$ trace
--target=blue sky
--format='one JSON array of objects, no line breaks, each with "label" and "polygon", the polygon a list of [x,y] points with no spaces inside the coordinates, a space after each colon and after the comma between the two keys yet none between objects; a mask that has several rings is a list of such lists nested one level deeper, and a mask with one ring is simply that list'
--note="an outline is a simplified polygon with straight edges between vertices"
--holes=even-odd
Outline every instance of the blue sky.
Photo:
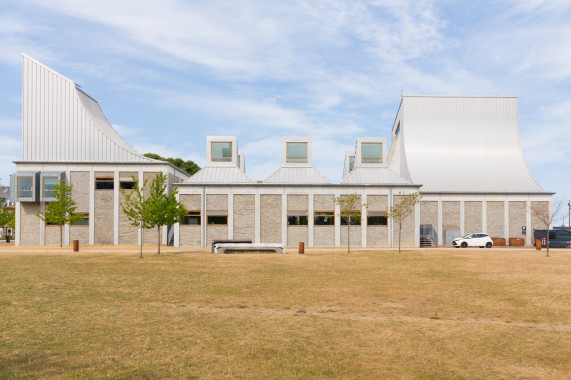
[{"label": "blue sky", "polygon": [[571,151],[568,137],[571,131],[571,14],[571,2],[564,0],[440,1],[406,0],[366,1],[246,1],[107,0],[91,1],[65,0],[7,0],[0,7],[0,177],[5,185],[15,168],[11,161],[21,158],[21,55],[22,51],[78,83],[99,102],[108,119],[129,144],[142,153],[149,152],[195,160],[200,166],[204,164],[206,135],[237,135],[239,148],[246,153],[247,174],[252,178],[265,178],[280,166],[281,136],[313,136],[314,166],[336,183],[340,179],[345,151],[353,149],[357,136],[390,136],[390,131],[402,94],[481,94],[518,95],[520,138],[528,166],[541,186],[566,201],[571,198]]}]

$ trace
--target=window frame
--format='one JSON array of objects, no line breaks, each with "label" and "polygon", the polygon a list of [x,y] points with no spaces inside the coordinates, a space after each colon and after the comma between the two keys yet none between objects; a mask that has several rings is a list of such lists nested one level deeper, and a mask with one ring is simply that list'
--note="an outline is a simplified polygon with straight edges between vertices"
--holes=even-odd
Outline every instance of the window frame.
[{"label": "window frame", "polygon": [[[206,224],[209,225],[228,225],[228,211],[226,210],[207,210],[206,215]],[[226,219],[226,223],[210,223],[210,217],[225,217]]]},{"label": "window frame", "polygon": [[[231,141],[211,141],[210,150],[210,158],[212,162],[231,162],[233,158],[233,142]],[[228,157],[214,157],[213,152],[214,154],[214,144],[229,144],[230,146],[230,156]]]},{"label": "window frame", "polygon": [[[87,224],[77,224],[71,223],[70,227],[89,227],[90,223],[90,217],[89,212],[77,212],[72,214],[74,214],[74,215],[78,214],[82,214],[83,216],[82,222],[84,220],[87,220]],[[77,223],[76,221],[75,223]]]},{"label": "window frame", "polygon": [[[95,189],[96,190],[114,190],[114,185],[115,181],[114,177],[104,176],[106,177],[95,177],[94,183]],[[98,183],[111,183],[113,187],[109,188],[97,188]]]},{"label": "window frame", "polygon": [[[334,226],[335,224],[335,211],[321,210],[319,211],[314,211],[314,226]],[[324,218],[327,217],[332,217],[332,222],[334,223],[317,223],[318,218]],[[324,214],[328,214],[326,215],[317,215],[319,213]]]},{"label": "window frame", "polygon": [[[343,215],[347,213],[341,213],[340,216],[340,222],[341,226],[346,226],[350,224],[348,222],[343,223],[344,219],[345,218],[347,217]],[[355,221],[350,225],[356,225],[361,226],[362,224],[362,212],[360,212],[360,218],[356,221]]]},{"label": "window frame", "polygon": [[42,176],[41,179],[41,198],[44,199],[50,199],[54,198],[53,196],[53,189],[50,191],[52,194],[49,195],[51,196],[46,196],[44,186],[44,179],[47,178],[55,178],[56,180],[56,186],[60,179],[58,176]]},{"label": "window frame", "polygon": [[[370,226],[388,226],[388,212],[386,211],[367,211],[367,225]],[[385,219],[385,224],[373,224],[369,223],[369,218],[371,218],[372,217],[384,217]],[[378,215],[370,215],[372,214],[380,214]],[[382,214],[384,215],[379,215]]]},{"label": "window frame", "polygon": [[[186,216],[184,217],[182,222],[180,223],[181,225],[196,226],[201,226],[201,211],[199,210],[191,210],[189,211],[188,211]],[[198,224],[188,223],[184,222],[187,220],[188,217],[190,219],[192,217],[198,217]]]},{"label": "window frame", "polygon": [[[17,193],[17,197],[15,198],[34,198],[34,176],[17,176],[16,187]],[[32,182],[32,186],[30,190],[24,190],[26,191],[30,191],[31,195],[29,196],[24,196],[20,195],[20,188],[19,183],[21,178],[31,178]]]},{"label": "window frame", "polygon": [[[286,142],[286,162],[295,163],[307,163],[309,154],[308,155],[309,146],[308,142],[304,141],[298,142],[292,141],[288,141],[290,142]],[[289,149],[288,151],[289,144],[304,144],[306,149],[305,150],[305,157],[294,157],[290,158],[289,155]]]},{"label": "window frame", "polygon": [[[309,212],[306,210],[293,210],[289,211],[288,209],[287,216],[287,225],[290,226],[305,226],[309,225]],[[305,224],[303,223],[296,223],[294,224],[290,223],[290,217],[300,217],[295,221],[300,221],[304,220],[300,218],[305,218]]]},{"label": "window frame", "polygon": [[[128,190],[132,190],[134,189],[134,185],[135,181],[133,178],[129,177],[120,177],[119,180],[119,189]],[[133,187],[129,188],[126,188],[122,187],[123,182],[124,183],[129,183],[133,185]]]},{"label": "window frame", "polygon": [[[383,143],[381,142],[361,142],[361,162],[364,163],[382,163],[383,161]],[[380,156],[379,158],[375,157],[374,158],[370,157],[365,157],[364,155],[364,151],[363,146],[366,145],[380,145]]]}]

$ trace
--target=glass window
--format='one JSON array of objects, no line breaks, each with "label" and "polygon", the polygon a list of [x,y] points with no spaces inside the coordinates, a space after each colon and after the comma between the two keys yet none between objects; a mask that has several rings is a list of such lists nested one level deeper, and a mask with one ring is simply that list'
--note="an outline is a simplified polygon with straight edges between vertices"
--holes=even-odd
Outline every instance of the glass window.
[{"label": "glass window", "polygon": [[135,183],[133,178],[120,178],[120,188],[123,189],[127,189],[131,190],[134,189],[134,185]]},{"label": "glass window", "polygon": [[379,211],[369,211],[367,217],[367,224],[370,225],[387,225],[387,212]]},{"label": "glass window", "polygon": [[314,225],[334,225],[334,212],[332,211],[316,211],[314,214]]},{"label": "glass window", "polygon": [[95,189],[98,190],[113,190],[114,188],[114,178],[112,177],[96,177],[95,180]]},{"label": "glass window", "polygon": [[201,225],[201,215],[200,211],[189,211],[187,216],[184,217],[182,223],[184,225]]},{"label": "glass window", "polygon": [[54,188],[58,181],[58,177],[54,177],[50,176],[51,177],[42,177],[42,198],[53,198],[53,192]]},{"label": "glass window", "polygon": [[[361,219],[360,214],[359,216],[351,218],[351,225],[361,225]],[[343,213],[341,215],[341,225],[346,225],[348,224],[347,220],[348,220],[347,216]]]},{"label": "glass window", "polygon": [[33,188],[34,180],[32,176],[18,176],[17,179],[17,190],[18,188],[17,197],[20,198],[29,198],[33,197]]},{"label": "glass window", "polygon": [[287,162],[308,162],[307,147],[307,142],[287,142],[286,148]]},{"label": "glass window", "polygon": [[232,142],[211,142],[211,153],[212,161],[217,162],[230,162],[232,159]]},{"label": "glass window", "polygon": [[354,166],[355,156],[349,156],[349,169],[350,171],[353,170]]},{"label": "glass window", "polygon": [[288,211],[288,225],[308,225],[308,212],[306,211]]},{"label": "glass window", "polygon": [[228,215],[227,211],[207,211],[207,224],[212,225],[227,225],[227,221]]},{"label": "glass window", "polygon": [[71,223],[71,225],[76,226],[88,226],[89,224],[89,213],[78,213],[78,214],[83,216],[83,219],[81,219],[77,221]]},{"label": "glass window", "polygon": [[373,163],[378,163],[382,162],[382,143],[362,143],[361,148],[362,162]]}]

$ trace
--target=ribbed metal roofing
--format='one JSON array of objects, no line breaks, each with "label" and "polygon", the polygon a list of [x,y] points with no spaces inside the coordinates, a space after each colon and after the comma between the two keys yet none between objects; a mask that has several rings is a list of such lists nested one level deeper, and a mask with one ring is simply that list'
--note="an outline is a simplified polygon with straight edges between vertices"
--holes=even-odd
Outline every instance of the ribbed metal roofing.
[{"label": "ribbed metal roofing", "polygon": [[239,183],[254,183],[248,176],[237,167],[209,167],[207,166],[196,173],[183,183],[197,183],[201,184],[220,183],[234,184]]},{"label": "ribbed metal roofing", "polygon": [[404,154],[405,164],[412,182],[422,184],[421,191],[426,192],[538,193],[544,192],[531,175],[527,166],[520,146],[518,130],[518,106],[517,97],[471,96],[403,96],[400,134],[394,143],[400,144]]},{"label": "ribbed metal roofing", "polygon": [[329,184],[332,182],[319,172],[319,171],[312,167],[282,167],[276,171],[265,180],[262,182],[267,183],[290,184]]},{"label": "ribbed metal roofing", "polygon": [[411,182],[391,170],[387,168],[371,167],[370,168],[364,167],[356,167],[351,171],[341,180],[340,184],[377,184],[381,185],[394,184],[412,184]]}]

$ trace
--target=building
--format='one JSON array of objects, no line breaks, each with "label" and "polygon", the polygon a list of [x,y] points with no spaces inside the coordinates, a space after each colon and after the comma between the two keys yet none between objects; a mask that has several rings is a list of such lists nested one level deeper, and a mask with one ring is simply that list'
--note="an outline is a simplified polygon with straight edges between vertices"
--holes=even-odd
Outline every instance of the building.
[{"label": "building", "polygon": [[403,246],[415,247],[424,242],[442,245],[459,234],[484,231],[495,237],[523,237],[531,245],[531,231],[540,224],[531,216],[531,206],[537,203],[548,211],[553,194],[544,191],[535,181],[528,170],[519,144],[516,97],[484,96],[403,96],[393,127],[390,148],[385,137],[357,137],[355,152],[346,152],[341,183],[334,184],[312,166],[312,141],[310,137],[284,137],[282,141],[282,166],[266,179],[253,181],[246,174],[244,153],[238,150],[237,138],[233,136],[211,136],[207,138],[207,165],[191,177],[168,163],[147,158],[134,151],[111,127],[97,103],[70,80],[24,55],[23,84],[23,155],[11,184],[16,205],[16,245],[57,244],[55,228],[45,225],[35,215],[51,198],[50,190],[59,179],[74,185],[73,195],[84,218],[82,222],[66,228],[65,237],[67,243],[75,239],[91,244],[119,244],[156,243],[156,234],[141,236],[121,212],[119,188],[132,189],[132,176],[151,180],[159,171],[169,175],[169,186],[178,185],[180,199],[190,211],[182,223],[164,229],[163,242],[179,246],[208,246],[213,239],[249,238],[258,243],[280,243],[290,247],[304,241],[308,247],[336,247],[347,245],[347,227],[335,202],[336,197],[356,193],[369,205],[362,210],[361,223],[350,227],[351,246],[372,247],[392,247],[398,235],[387,212],[402,194],[420,191],[424,198],[403,226]]}]

